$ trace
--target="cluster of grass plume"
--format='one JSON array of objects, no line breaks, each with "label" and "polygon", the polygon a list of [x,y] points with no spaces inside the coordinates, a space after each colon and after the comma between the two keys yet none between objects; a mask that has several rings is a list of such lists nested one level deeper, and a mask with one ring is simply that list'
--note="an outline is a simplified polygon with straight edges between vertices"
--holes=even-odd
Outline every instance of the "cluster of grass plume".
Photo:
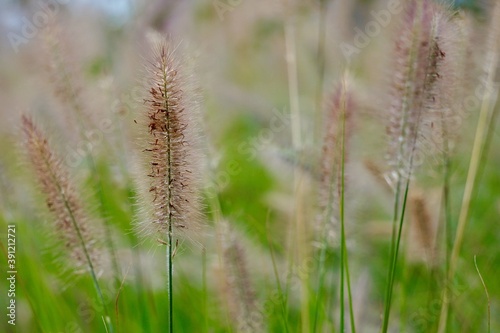
[{"label": "cluster of grass plume", "polygon": [[178,237],[185,234],[186,229],[192,232],[197,230],[201,219],[200,206],[200,166],[198,144],[196,96],[189,93],[188,77],[182,65],[179,45],[159,35],[149,35],[151,51],[145,63],[147,74],[147,91],[149,96],[144,100],[145,106],[138,121],[144,139],[142,145],[143,162],[145,171],[140,179],[140,186],[147,184],[142,197],[146,217],[140,220],[137,226],[138,232],[145,235],[156,235],[160,243],[166,244],[166,263],[168,279],[169,314],[169,331],[173,332],[173,270],[174,248],[178,242]]},{"label": "cluster of grass plume", "polygon": [[450,79],[441,71],[443,64],[447,61],[446,54],[442,49],[442,45],[448,36],[442,34],[444,25],[448,23],[449,18],[445,8],[430,1],[410,1],[406,4],[404,18],[401,25],[393,56],[394,66],[393,84],[390,108],[390,123],[387,127],[391,142],[389,154],[395,186],[392,233],[390,251],[390,263],[388,271],[382,330],[384,333],[388,331],[393,291],[397,270],[397,264],[411,179],[416,167],[423,162],[422,154],[432,154],[432,151],[421,151],[422,138],[428,137],[434,122],[435,115],[447,107],[442,103],[438,103],[440,94],[438,81]]},{"label": "cluster of grass plume", "polygon": [[[485,164],[484,159],[485,148],[491,140],[491,136],[488,140],[488,133],[493,128],[488,126],[495,118],[495,104],[498,93],[498,88],[495,83],[500,60],[500,3],[496,2],[492,12],[490,26],[488,30],[487,48],[484,54],[483,65],[481,76],[481,83],[484,89],[481,98],[480,112],[475,134],[473,148],[471,154],[465,187],[452,248],[449,259],[449,264],[447,272],[447,284],[452,284],[457,270],[458,260],[469,216],[469,212],[479,172],[480,166]],[[449,288],[445,288],[443,294],[443,299],[439,322],[438,332],[441,333],[445,331],[447,325],[448,313],[450,302]]]},{"label": "cluster of grass plume", "polygon": [[30,163],[33,167],[40,190],[44,196],[47,207],[54,218],[53,231],[64,245],[68,258],[67,262],[74,267],[73,272],[77,272],[86,267],[91,277],[98,296],[103,308],[104,322],[108,330],[112,332],[113,328],[98,280],[96,263],[100,256],[98,245],[99,232],[91,232],[92,227],[89,215],[86,211],[75,187],[70,181],[69,173],[65,170],[63,162],[52,150],[45,135],[36,127],[32,119],[27,116],[22,116],[22,128],[25,138],[25,147]]},{"label": "cluster of grass plume", "polygon": [[[499,89],[494,84],[498,70],[500,39],[500,3],[493,12],[488,46],[484,62],[484,91],[472,154],[455,236],[451,250],[453,222],[450,194],[451,160],[457,129],[453,123],[461,96],[465,90],[468,37],[459,15],[450,12],[450,7],[431,0],[407,0],[400,19],[397,39],[390,60],[393,70],[387,107],[388,163],[393,201],[390,242],[381,327],[383,333],[391,331],[392,305],[400,273],[406,268],[400,261],[404,229],[409,215],[418,245],[425,251],[433,270],[439,271],[440,255],[439,232],[446,232],[445,256],[446,260],[442,305],[437,331],[443,333],[449,326],[450,288],[459,268],[458,263],[477,183],[488,147],[495,118],[494,104]],[[346,217],[348,174],[352,138],[357,134],[353,124],[358,112],[356,87],[346,73],[334,88],[325,114],[318,171],[319,231],[310,235],[308,189],[304,184],[302,170],[294,166],[292,217],[286,226],[288,246],[284,261],[288,267],[286,284],[282,287],[268,223],[266,231],[278,292],[284,331],[298,330],[318,332],[330,329],[341,332],[360,330],[362,319],[357,314],[351,279],[347,242],[350,219]],[[140,216],[135,226],[135,232],[165,248],[168,333],[182,329],[174,317],[174,294],[177,284],[174,263],[179,243],[199,230],[203,219],[201,199],[203,155],[201,151],[198,101],[181,44],[163,36],[151,34],[145,54],[144,101],[134,114],[135,126],[141,137],[137,142],[140,167],[135,177],[140,193],[138,197]],[[23,116],[21,120],[27,154],[35,172],[40,191],[53,218],[56,234],[75,272],[88,271],[102,305],[105,330],[112,332],[114,326],[98,280],[97,264],[103,252],[101,234],[93,230],[92,219],[86,211],[83,199],[60,158],[53,151],[48,139],[29,117]],[[273,326],[263,321],[272,313],[261,313],[244,244],[234,227],[227,225],[217,192],[210,200],[217,235],[215,240],[219,253],[219,297],[224,300],[231,329],[240,332],[261,332]],[[56,32],[50,30],[46,40],[52,61],[49,71],[55,94],[81,132],[78,140],[85,140],[85,127],[93,125],[86,118],[86,107],[79,82],[67,64]],[[284,22],[284,43],[291,122],[291,143],[300,164],[305,158],[301,153],[308,148],[304,129],[306,118],[300,99],[297,27],[290,10]],[[444,224],[435,232],[427,192],[416,192],[413,184],[418,169],[424,167],[428,159],[442,162]],[[326,63],[325,50],[326,13],[321,13],[318,53],[320,81],[316,104],[321,104]],[[294,267],[308,260],[311,254],[318,255],[317,266],[305,268],[296,295],[291,295],[290,276]],[[104,187],[93,154],[89,150],[86,157],[87,167],[95,177],[95,188],[102,204]],[[104,222],[104,243],[113,259],[116,279],[121,277],[112,235],[114,230]],[[203,292],[205,330],[210,332],[206,268],[207,254],[203,248]],[[488,301],[488,329],[490,329],[490,297],[474,256],[474,262]],[[380,181],[383,173],[380,166],[368,160],[367,167]],[[125,276],[116,299],[116,319],[118,328],[118,296],[126,287]],[[404,308],[407,301],[403,285],[401,299]],[[334,265],[327,257],[332,254],[339,259]],[[290,299],[298,300],[301,309],[295,308]],[[327,1],[320,1],[322,11],[327,7]],[[406,323],[401,312],[402,330]],[[312,238],[320,248],[310,245]],[[290,312],[298,316],[292,322]],[[107,212],[102,208],[101,217]]]}]

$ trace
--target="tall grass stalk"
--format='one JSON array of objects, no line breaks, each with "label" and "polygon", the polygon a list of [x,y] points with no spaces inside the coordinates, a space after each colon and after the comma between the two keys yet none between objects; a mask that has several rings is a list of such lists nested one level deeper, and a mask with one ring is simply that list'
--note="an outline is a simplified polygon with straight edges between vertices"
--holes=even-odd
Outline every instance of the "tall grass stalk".
[{"label": "tall grass stalk", "polygon": [[[320,240],[321,247],[319,256],[317,282],[318,290],[314,307],[313,332],[316,332],[320,321],[323,318],[319,316],[320,312],[320,306],[322,302],[324,291],[326,272],[326,265],[327,239],[327,226],[328,222],[331,218],[332,214],[332,203],[333,199],[330,193],[327,206],[327,212],[324,217],[322,222],[321,231],[321,242]],[[330,184],[330,188],[333,186]]]},{"label": "tall grass stalk", "polygon": [[[287,1],[286,6],[284,34],[285,32],[285,55],[287,70],[288,87],[290,108],[292,143],[295,153],[299,154],[302,145],[301,124],[298,81],[297,58],[297,54],[295,38],[295,24],[292,11],[293,7],[292,2]],[[301,171],[297,166],[294,170],[294,188],[295,210],[294,223],[295,221],[295,235],[297,254],[296,259],[299,266],[307,260],[308,252],[307,239],[308,235],[306,222],[305,209],[305,183]],[[302,331],[307,331],[310,329],[309,306],[310,299],[309,290],[309,272],[306,272],[300,280],[301,284],[300,290],[301,296],[301,317]],[[301,163],[301,158],[296,159]]]},{"label": "tall grass stalk", "polygon": [[435,86],[436,81],[441,77],[439,73],[445,55],[439,47],[443,37],[440,33],[440,25],[446,20],[441,12],[441,8],[429,1],[423,1],[409,1],[407,9],[407,13],[400,39],[396,48],[397,74],[395,78],[395,93],[391,107],[393,119],[389,128],[392,138],[393,152],[395,159],[395,165],[396,185],[395,189],[389,266],[385,299],[384,316],[382,326],[382,332],[386,333],[388,329],[391,305],[401,239],[409,188],[414,166],[414,158],[423,129],[423,121],[429,121],[428,117],[432,117],[431,111],[436,107],[435,103],[440,93]]},{"label": "tall grass stalk", "polygon": [[[346,86],[347,84],[344,80],[343,84],[344,88],[344,96],[342,101],[343,105],[341,109],[341,128],[342,126],[341,135],[341,174],[340,205],[339,209],[340,213],[341,235],[341,309],[341,313],[343,312],[344,302],[343,294],[344,286],[343,280],[344,276],[344,268],[345,270],[345,275],[347,286],[349,306],[351,329],[352,333],[356,333],[351,289],[349,269],[348,253],[347,252],[345,228],[345,160],[346,138],[346,112],[347,108],[346,95]],[[341,324],[345,320],[341,317]],[[345,332],[342,328],[339,332]]]},{"label": "tall grass stalk", "polygon": [[68,211],[72,224],[76,231],[79,239],[88,264],[91,277],[99,299],[103,308],[104,315],[103,322],[108,332],[113,333],[114,331],[105,301],[98,281],[92,261],[90,258],[87,248],[87,246],[83,238],[78,224],[75,219],[74,215],[64,194],[61,190],[61,188],[58,183],[57,186],[64,201],[65,206]]},{"label": "tall grass stalk", "polygon": [[[216,233],[220,237],[223,233],[222,227],[224,222],[222,216],[220,201],[217,193],[207,193],[209,200],[209,206],[213,215],[213,219],[215,226]],[[225,269],[224,252],[221,240],[216,243],[216,249],[218,256],[218,264],[222,271]],[[225,312],[224,310],[226,328],[229,332],[231,329],[230,315],[228,310],[229,308],[229,304],[227,298],[224,298]]]},{"label": "tall grass stalk", "polygon": [[149,209],[146,213],[150,216],[139,224],[139,230],[151,234],[159,234],[163,239],[159,241],[166,245],[165,260],[167,273],[168,309],[168,331],[173,332],[174,322],[173,268],[174,240],[174,233],[180,234],[188,230],[195,231],[201,218],[200,207],[200,154],[197,133],[197,114],[195,97],[186,82],[187,77],[179,57],[179,45],[175,45],[164,37],[157,35],[150,35],[151,49],[151,56],[146,68],[148,74],[147,89],[148,97],[143,101],[146,105],[141,121],[143,134],[146,140],[141,152],[147,157],[143,159],[145,169],[149,171],[149,182],[140,183],[145,201],[144,207]]},{"label": "tall grass stalk", "polygon": [[[113,327],[103,295],[98,281],[93,262],[89,253],[88,242],[91,236],[87,233],[84,238],[81,224],[85,218],[81,205],[75,196],[74,191],[69,183],[68,176],[62,168],[62,161],[55,156],[50,147],[47,140],[40,130],[38,130],[32,120],[26,116],[22,116],[22,124],[26,139],[26,146],[28,153],[30,159],[35,168],[39,183],[42,191],[46,196],[47,205],[50,211],[55,215],[58,220],[57,225],[67,248],[74,247],[78,247],[74,239],[71,231],[65,229],[69,220],[84,258],[77,254],[74,255],[74,260],[82,260],[86,262],[95,290],[103,308],[104,318],[103,318],[106,328],[109,332],[113,332]],[[77,221],[77,215],[81,221]]]},{"label": "tall grass stalk", "polygon": [[340,266],[340,332],[344,332],[345,328],[345,298],[344,293],[345,285],[347,285],[348,297],[351,327],[351,331],[355,333],[355,325],[350,279],[346,241],[345,224],[345,167],[346,131],[347,93],[347,83],[345,82],[346,78],[344,76],[344,80],[342,83],[342,93],[340,101],[341,105],[340,112],[341,131],[340,140],[340,189],[339,212],[340,225],[341,229]]},{"label": "tall grass stalk", "polygon": [[[325,49],[326,37],[327,0],[320,0],[319,3],[318,13],[319,17],[318,28],[318,35],[317,52],[316,56],[318,67],[318,78],[316,96],[316,106],[315,129],[314,133],[318,133],[317,137],[312,142],[319,142],[321,139],[320,135],[322,128],[321,124],[322,120],[322,110],[324,81],[326,65]],[[331,219],[332,209],[332,202],[333,198],[329,197],[327,205],[327,212],[320,228],[321,232],[321,238],[320,242],[321,246],[318,263],[318,274],[317,283],[318,289],[313,310],[313,332],[317,332],[318,322],[323,318],[319,317],[321,300],[322,300],[324,281],[325,283],[326,267],[327,233],[327,224],[329,219]]]},{"label": "tall grass stalk", "polygon": [[278,296],[280,300],[281,316],[282,316],[284,332],[289,333],[288,317],[287,302],[287,298],[286,298],[281,284],[277,267],[276,260],[273,247],[269,225],[269,212],[266,221],[266,232],[272,263],[273,268],[273,272],[275,276],[276,281],[276,285],[278,292]]},{"label": "tall grass stalk", "polygon": [[481,273],[480,272],[479,268],[478,268],[476,255],[474,255],[474,264],[477,272],[486,295],[487,301],[487,332],[490,333],[491,331],[491,303],[489,293]]},{"label": "tall grass stalk", "polygon": [[202,250],[202,297],[204,316],[204,332],[208,333],[209,331],[209,326],[208,321],[209,323],[208,299],[207,276],[207,262],[206,247],[204,246]]},{"label": "tall grass stalk", "polygon": [[170,223],[168,234],[168,239],[166,249],[166,263],[167,271],[168,305],[168,322],[169,328],[168,332],[172,333],[173,331],[173,290],[173,265],[172,248],[173,244],[172,235],[172,228]]},{"label": "tall grass stalk", "polygon": [[323,318],[319,316],[320,312],[320,306],[322,302],[324,291],[326,272],[326,255],[328,244],[327,245],[328,237],[328,221],[330,221],[332,217],[333,211],[332,207],[333,205],[333,199],[332,190],[333,186],[332,181],[329,186],[328,200],[326,209],[327,211],[325,215],[322,220],[321,231],[321,239],[320,241],[321,247],[319,255],[318,268],[317,282],[318,290],[314,307],[313,332],[316,332],[320,321]]},{"label": "tall grass stalk", "polygon": [[[481,166],[481,159],[484,149],[487,144],[488,133],[488,125],[493,116],[498,94],[498,89],[494,83],[500,57],[500,3],[496,3],[491,19],[490,33],[488,37],[488,51],[484,60],[484,69],[483,67],[484,78],[482,84],[484,84],[484,92],[481,103],[479,117],[476,129],[475,135],[464,192],[462,200],[454,242],[449,261],[449,265],[446,280],[446,285],[452,285],[456,271],[461,248],[469,216],[469,212],[479,170]],[[447,286],[444,290],[438,329],[438,333],[443,333],[446,327],[450,300],[449,289]]]},{"label": "tall grass stalk", "polygon": [[324,87],[324,82],[326,67],[326,56],[325,52],[326,38],[326,18],[328,11],[327,0],[320,0],[319,3],[318,13],[319,17],[318,28],[318,39],[316,55],[316,59],[318,66],[318,75],[316,93],[316,110],[314,126],[315,130],[312,132],[316,134],[312,142],[320,142],[321,138],[320,134],[322,129],[322,104],[324,100],[324,95],[323,91]]}]

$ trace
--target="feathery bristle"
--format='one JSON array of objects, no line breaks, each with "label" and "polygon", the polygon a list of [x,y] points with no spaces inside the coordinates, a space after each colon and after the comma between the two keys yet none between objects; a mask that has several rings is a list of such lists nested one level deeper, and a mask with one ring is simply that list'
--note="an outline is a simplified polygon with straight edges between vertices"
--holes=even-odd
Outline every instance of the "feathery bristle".
[{"label": "feathery bristle", "polygon": [[262,323],[257,307],[256,296],[250,279],[245,252],[242,245],[236,234],[232,231],[227,223],[222,224],[223,233],[222,237],[224,265],[224,277],[226,284],[225,296],[227,297],[227,302],[230,307],[229,310],[234,322],[238,325],[238,332],[260,332],[263,328]]},{"label": "feathery bristle", "polygon": [[492,66],[497,67],[500,56],[500,2],[496,1],[491,18],[490,28],[490,32],[488,38],[488,56],[487,63],[485,63],[485,67],[489,65],[488,62],[492,62]]},{"label": "feathery bristle", "polygon": [[430,256],[433,251],[433,241],[434,235],[432,223],[431,219],[431,215],[424,196],[422,192],[415,192],[410,197],[410,203],[412,216],[412,220],[414,224],[414,229],[416,233],[416,239],[420,249],[424,251],[426,256]]},{"label": "feathery bristle", "polygon": [[149,187],[146,191],[147,202],[152,203],[151,221],[143,221],[139,228],[149,234],[157,232],[165,236],[170,226],[177,232],[181,232],[185,229],[195,230],[200,219],[200,208],[199,187],[200,168],[196,118],[197,114],[195,96],[189,94],[189,88],[186,84],[186,77],[183,72],[176,46],[163,38],[157,39],[152,48],[152,58],[147,66],[148,80],[148,96],[145,100],[146,108],[142,131],[147,137],[147,142],[143,148],[144,160],[148,169]]},{"label": "feathery bristle", "polygon": [[[322,152],[321,169],[320,192],[321,207],[324,213],[327,213],[327,207],[331,207],[332,211],[336,212],[341,189],[341,173],[342,149],[344,149],[344,163],[347,161],[349,140],[352,129],[352,125],[354,104],[352,95],[346,76],[337,86],[334,91],[332,99],[332,103],[327,112],[325,122],[325,131]],[[343,125],[345,130],[344,139],[342,137]],[[337,214],[329,214],[334,217]],[[342,148],[342,139],[344,143]]]},{"label": "feathery bristle", "polygon": [[400,176],[407,176],[415,163],[413,157],[422,138],[428,135],[424,124],[433,124],[430,120],[437,110],[436,96],[440,94],[436,89],[436,82],[441,79],[440,68],[446,55],[440,48],[443,38],[440,34],[440,25],[444,24],[447,20],[441,7],[428,0],[418,1],[413,0],[408,3],[402,28],[400,30],[400,37],[396,44],[393,83],[390,111],[390,124],[387,129],[391,139],[391,145],[389,153],[391,160],[391,164],[397,171]]},{"label": "feathery bristle", "polygon": [[54,95],[60,103],[64,106],[65,110],[66,121],[70,124],[76,125],[80,132],[80,136],[83,136],[83,126],[93,126],[92,120],[87,111],[86,101],[83,95],[82,79],[80,71],[74,63],[67,36],[56,20],[50,22],[46,29],[44,29],[43,36],[45,52],[45,65],[48,77],[51,83]]},{"label": "feathery bristle", "polygon": [[[69,252],[74,265],[79,268],[83,268],[89,264],[85,254],[84,245],[92,261],[96,261],[99,256],[94,245],[96,238],[94,234],[90,232],[89,217],[84,210],[75,190],[69,180],[69,175],[63,167],[62,160],[53,153],[46,138],[29,117],[23,115],[21,120],[22,122],[22,128],[26,139],[25,144],[28,156],[33,167],[41,191],[44,195],[48,209],[55,218],[55,230]],[[80,233],[82,240],[79,238]]]}]

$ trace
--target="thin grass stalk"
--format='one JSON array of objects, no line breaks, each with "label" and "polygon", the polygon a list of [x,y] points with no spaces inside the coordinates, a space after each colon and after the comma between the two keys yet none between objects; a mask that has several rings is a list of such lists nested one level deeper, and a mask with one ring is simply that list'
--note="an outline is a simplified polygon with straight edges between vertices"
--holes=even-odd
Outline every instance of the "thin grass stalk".
[{"label": "thin grass stalk", "polygon": [[340,190],[339,212],[341,231],[340,264],[340,332],[345,332],[345,297],[344,295],[346,259],[345,228],[344,209],[344,178],[345,138],[345,96],[343,93],[343,98],[341,102],[342,103],[340,119],[341,119],[341,141],[340,145],[341,153],[341,158],[340,165],[341,169]]},{"label": "thin grass stalk", "polygon": [[[67,106],[71,112],[76,118],[76,123],[79,135],[79,139],[83,141],[87,140],[85,133],[85,124],[91,125],[91,121],[89,115],[85,112],[85,108],[78,79],[74,78],[75,74],[71,70],[67,60],[68,56],[64,52],[64,44],[60,41],[64,37],[60,27],[57,27],[54,21],[47,31],[45,38],[50,58],[50,66],[49,73],[52,77],[53,81],[53,86],[55,94],[63,105]],[[106,217],[106,212],[104,208],[104,201],[102,180],[99,175],[93,155],[90,150],[85,150],[85,158],[89,163],[91,174],[97,178],[94,183],[99,199],[99,211],[103,221],[105,243],[110,255],[116,287],[120,286],[120,271],[116,256],[116,249],[111,234],[110,225]]]},{"label": "thin grass stalk", "polygon": [[485,141],[480,160],[481,160],[478,172],[477,183],[481,183],[484,173],[488,158],[489,153],[495,132],[497,123],[497,118],[500,112],[500,104],[497,104],[497,106],[493,112],[489,121],[488,120],[489,125],[485,139]]},{"label": "thin grass stalk", "polygon": [[[400,290],[401,298],[399,306],[400,308],[400,325],[399,329],[402,333],[407,331],[406,325],[407,323],[406,318],[408,311],[408,306],[406,288],[405,288],[408,284],[409,268],[408,270],[406,265],[407,261],[404,255],[401,259],[400,267],[402,271],[401,275],[402,275],[401,279]],[[403,248],[401,252],[405,253],[406,251],[403,243]]]},{"label": "thin grass stalk", "polygon": [[[326,45],[326,27],[327,5],[327,0],[319,0],[319,7],[318,12],[319,16],[318,29],[318,42],[316,56],[318,67],[318,78],[316,96],[316,106],[315,129],[312,133],[321,133],[321,126],[322,114],[321,110],[324,96],[323,91],[325,74],[326,64],[325,43]],[[312,142],[319,142],[321,138],[318,134]]]},{"label": "thin grass stalk", "polygon": [[[468,219],[471,202],[478,174],[481,164],[481,157],[486,143],[488,123],[491,119],[494,111],[496,100],[498,96],[498,90],[495,86],[494,81],[500,56],[499,48],[500,26],[497,24],[500,16],[500,4],[497,3],[492,18],[492,24],[489,45],[490,49],[487,55],[484,71],[485,75],[484,88],[484,93],[481,104],[479,117],[476,129],[473,147],[470,160],[466,183],[462,200],[454,242],[450,257],[446,283],[449,284],[453,283],[461,248]],[[449,297],[449,288],[445,288],[443,295],[443,300],[439,322],[438,333],[443,333],[446,327],[450,300]]]},{"label": "thin grass stalk", "polygon": [[[290,112],[292,132],[292,142],[295,152],[299,153],[302,143],[299,95],[297,65],[297,55],[295,39],[295,24],[291,13],[292,7],[291,3],[287,1],[285,28],[285,56],[287,68],[288,88],[289,92]],[[294,168],[294,175],[295,217],[295,233],[297,248],[297,260],[300,265],[307,256],[307,245],[305,241],[307,238],[307,230],[303,212],[304,205],[303,200],[304,185],[301,172],[298,168]],[[304,277],[300,279],[301,285],[301,314],[302,330],[307,332],[310,328],[309,307],[309,272],[307,272]]]},{"label": "thin grass stalk", "polygon": [[[408,171],[405,184],[400,216],[398,226],[396,227],[397,231],[396,241],[394,245],[391,249],[392,255],[392,261],[390,265],[390,272],[389,285],[386,303],[386,309],[384,315],[383,333],[386,333],[388,328],[389,318],[394,283],[397,267],[397,263],[402,235],[402,232],[408,197],[409,190],[413,167],[413,163],[414,157],[422,114],[422,112],[419,112],[417,118],[414,136],[409,140],[412,140],[410,157]],[[397,191],[394,209],[395,216],[397,216],[399,208],[399,191]],[[400,186],[400,175],[398,178],[398,189]]]},{"label": "thin grass stalk", "polygon": [[[442,229],[444,234],[445,262],[445,280],[446,282],[446,275],[450,266],[450,256],[453,243],[453,239],[452,235],[453,229],[453,225],[451,213],[450,183],[451,171],[451,160],[449,148],[449,143],[448,139],[446,122],[442,119],[441,120],[443,131],[443,158],[444,162],[443,179],[443,209],[444,221]],[[445,282],[445,288],[446,290],[448,287]],[[452,311],[449,308],[448,312]]]},{"label": "thin grass stalk", "polygon": [[[386,333],[388,329],[391,304],[399,250],[411,176],[413,169],[414,157],[420,130],[423,114],[426,108],[426,98],[432,97],[433,86],[439,76],[437,72],[439,63],[444,56],[438,45],[438,28],[439,19],[437,15],[430,19],[430,15],[435,15],[432,10],[437,8],[427,1],[411,2],[412,10],[410,18],[411,25],[410,30],[412,37],[408,52],[406,79],[412,81],[406,81],[400,103],[395,105],[402,110],[396,110],[401,115],[399,125],[395,133],[400,133],[397,139],[396,172],[397,180],[394,205],[393,226],[391,240],[391,257],[389,267],[382,332]],[[404,166],[406,157],[408,162],[408,166],[403,173],[400,169]],[[428,47],[420,50],[421,45]],[[403,198],[399,198],[403,189]],[[433,22],[434,18],[438,21]]]},{"label": "thin grass stalk", "polygon": [[204,331],[207,333],[209,332],[208,318],[209,318],[207,295],[208,294],[207,281],[207,258],[205,245],[202,250],[202,298],[204,314]]},{"label": "thin grass stalk", "polygon": [[490,333],[491,331],[491,303],[489,293],[481,273],[480,272],[477,263],[477,258],[475,254],[474,257],[474,264],[477,272],[486,295],[487,301],[487,332]]},{"label": "thin grass stalk", "polygon": [[[317,49],[318,77],[316,97],[316,118],[315,125],[316,129],[313,133],[320,133],[321,125],[321,108],[323,100],[323,89],[326,63],[325,54],[326,28],[327,0],[320,0],[318,13],[320,17],[318,25],[318,42]],[[318,324],[319,307],[323,293],[322,290],[324,283],[326,272],[325,268],[326,254],[326,243],[327,239],[326,234],[326,226],[327,222],[331,217],[331,199],[330,197],[328,209],[329,211],[326,218],[323,222],[321,247],[319,261],[318,282],[317,280],[318,291],[314,306],[313,332],[316,332]],[[319,142],[320,138],[318,137],[313,141]]]},{"label": "thin grass stalk", "polygon": [[[402,163],[403,149],[402,141],[398,146],[397,163],[396,173],[397,181],[395,189],[392,226],[390,257],[390,261],[388,273],[388,280],[386,290],[384,313],[382,332],[386,333],[388,329],[390,309],[391,305],[392,291],[393,282],[392,280],[395,262],[394,263],[394,258],[396,255],[396,241],[398,230],[397,223],[399,214],[402,179],[402,175],[399,167]],[[403,100],[401,114],[403,115],[401,119],[401,128],[406,128],[407,124],[408,113],[410,106],[408,100],[410,93],[410,89],[409,85],[406,85],[404,94],[402,97]],[[415,60],[415,54],[414,50],[410,50],[408,62],[413,63]],[[413,68],[410,68],[409,74],[410,78],[414,75]],[[414,34],[412,44],[415,45],[416,36]]]},{"label": "thin grass stalk", "polygon": [[[63,199],[64,203],[70,217],[73,227],[74,227],[80,242],[86,259],[88,263],[91,276],[92,280],[100,301],[102,306],[105,317],[103,321],[105,324],[106,328],[110,333],[114,332],[113,328],[103,295],[96,275],[95,270],[89,255],[86,244],[82,236],[79,226],[74,217],[73,211],[72,211],[64,194],[59,184],[56,182],[55,183],[59,190],[60,194]],[[57,181],[54,178],[53,176],[53,181]]]},{"label": "thin grass stalk", "polygon": [[167,274],[168,301],[169,307],[168,314],[169,332],[172,333],[173,331],[173,267],[172,248],[173,244],[172,237],[172,229],[170,225],[168,233],[168,237],[166,249],[166,258]]},{"label": "thin grass stalk", "polygon": [[47,141],[34,125],[32,120],[25,116],[23,116],[22,121],[24,129],[28,137],[28,151],[32,151],[31,144],[42,145],[42,152],[29,157],[33,159],[35,158],[43,160],[41,161],[45,166],[45,170],[44,175],[50,179],[41,182],[50,183],[56,186],[57,193],[61,200],[67,213],[72,226],[75,232],[89,270],[93,284],[100,302],[103,308],[104,317],[103,320],[108,331],[112,333],[114,332],[112,323],[103,296],[88,249],[87,245],[82,233],[80,226],[76,220],[74,211],[64,190],[61,181],[60,176],[56,175],[56,171],[54,169],[54,162],[50,160],[50,152]]},{"label": "thin grass stalk", "polygon": [[399,200],[400,196],[401,184],[400,178],[398,175],[398,180],[396,185],[395,200],[393,210],[392,233],[391,240],[390,259],[388,277],[388,282],[387,282],[385,299],[384,316],[382,330],[383,333],[387,332],[389,320],[389,316],[391,304],[392,284],[392,275],[394,262],[393,259],[395,255],[396,240],[397,230],[397,217],[399,213]]},{"label": "thin grass stalk", "polygon": [[451,251],[452,245],[452,225],[451,210],[450,187],[450,178],[451,174],[450,170],[451,166],[451,162],[448,149],[448,142],[445,138],[445,148],[443,152],[444,158],[444,173],[443,196],[444,216],[445,224],[444,222],[445,245],[445,271],[447,271],[449,267],[449,256]]},{"label": "thin grass stalk", "polygon": [[[173,165],[172,160],[172,143],[171,134],[172,132],[170,118],[170,111],[169,94],[167,74],[167,70],[166,68],[162,70],[163,78],[163,91],[165,96],[164,101],[166,130],[165,131],[167,149],[166,149],[167,177],[167,197],[171,205],[172,191],[170,184],[172,184],[172,169]],[[168,315],[169,319],[169,333],[173,333],[173,260],[172,253],[173,239],[172,235],[173,215],[172,209],[169,209],[168,213],[167,222],[168,226],[166,255],[167,277],[168,301],[169,307],[169,311]]]},{"label": "thin grass stalk", "polygon": [[87,152],[87,158],[89,162],[91,169],[92,175],[96,176],[95,184],[100,203],[99,204],[99,208],[100,214],[103,220],[104,237],[111,259],[112,266],[115,280],[116,287],[120,287],[120,271],[116,254],[116,249],[111,232],[111,227],[106,215],[106,211],[104,207],[104,195],[103,184],[100,176],[98,172],[96,164],[92,154],[89,152]]},{"label": "thin grass stalk", "polygon": [[97,293],[102,305],[105,316],[105,321],[109,326],[109,331],[113,332],[112,326],[110,320],[110,319],[100,286],[96,276],[94,267],[92,261],[88,252],[86,244],[79,227],[76,221],[72,210],[69,205],[65,195],[62,190],[59,184],[55,178],[53,174],[51,174],[52,178],[58,189],[63,200],[73,226],[76,232],[89,267],[90,272],[93,283]]},{"label": "thin grass stalk", "polygon": [[[487,126],[488,117],[491,107],[490,102],[492,96],[485,97],[483,100],[473,146],[467,179],[461,207],[456,234],[449,262],[449,267],[447,277],[447,284],[452,283],[456,270],[460,249],[462,244],[469,213],[470,205],[475,187],[476,180],[480,166],[481,155],[485,144],[485,134]],[[440,333],[444,332],[447,320],[449,303],[450,302],[448,288],[445,287],[438,331]]]},{"label": "thin grass stalk", "polygon": [[332,205],[333,201],[333,177],[329,185],[330,187],[328,194],[329,195],[327,203],[327,212],[323,221],[321,229],[321,233],[322,237],[321,242],[321,248],[319,258],[319,268],[317,285],[318,287],[318,292],[316,297],[316,301],[314,307],[314,311],[313,332],[316,332],[319,318],[318,319],[319,309],[323,293],[322,291],[323,289],[326,273],[326,260],[327,238],[327,226],[328,222],[331,218],[333,213]]},{"label": "thin grass stalk", "polygon": [[291,4],[287,2],[287,9],[285,27],[285,56],[287,68],[288,86],[289,96],[292,133],[292,139],[293,147],[297,150],[301,145],[302,143],[300,117],[300,109],[298,88],[297,55],[295,39],[295,24],[291,12]]},{"label": "thin grass stalk", "polygon": [[[386,303],[386,309],[384,315],[383,333],[386,333],[388,328],[389,318],[394,283],[397,267],[397,263],[402,235],[402,231],[408,198],[411,176],[412,176],[413,162],[416,145],[417,137],[419,130],[420,119],[422,115],[420,112],[417,118],[417,125],[414,137],[410,139],[413,141],[412,146],[413,148],[411,152],[408,170],[408,174],[406,178],[400,216],[399,219],[398,226],[396,227],[397,231],[396,241],[391,251],[393,255],[390,267],[391,268],[390,272],[389,285]],[[396,199],[395,208],[395,214],[397,214],[399,203],[399,199]]]},{"label": "thin grass stalk", "polygon": [[340,322],[339,327],[340,325],[339,331],[344,333],[345,329],[345,300],[344,291],[345,287],[344,276],[344,270],[345,264],[344,260],[345,256],[344,239],[345,237],[344,224],[342,218],[341,220],[341,237],[340,258],[339,262],[340,266],[340,294],[339,298],[340,306]]},{"label": "thin grass stalk", "polygon": [[355,333],[356,331],[355,319],[352,298],[351,286],[349,268],[348,260],[347,255],[347,249],[345,253],[346,254],[345,259],[345,266],[346,274],[347,288],[349,304],[350,321],[352,333]]}]

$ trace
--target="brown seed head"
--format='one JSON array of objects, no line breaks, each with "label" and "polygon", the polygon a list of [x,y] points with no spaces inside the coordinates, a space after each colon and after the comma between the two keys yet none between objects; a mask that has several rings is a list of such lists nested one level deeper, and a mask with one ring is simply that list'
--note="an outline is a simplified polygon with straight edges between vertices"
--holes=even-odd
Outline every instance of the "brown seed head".
[{"label": "brown seed head", "polygon": [[70,182],[68,173],[63,166],[62,160],[54,154],[46,138],[43,134],[34,124],[31,118],[23,115],[21,119],[23,132],[25,137],[25,146],[29,159],[34,170],[41,191],[45,197],[46,203],[48,209],[55,219],[55,224],[54,229],[68,251],[73,263],[80,268],[87,267],[88,262],[84,252],[83,246],[78,233],[81,235],[91,260],[95,262],[99,256],[94,245],[96,236],[90,229],[88,216],[84,210],[81,202],[74,188]]},{"label": "brown seed head", "polygon": [[427,0],[419,1],[411,0],[407,6],[403,24],[399,32],[399,38],[396,43],[394,59],[394,71],[390,108],[390,123],[387,128],[391,144],[389,152],[391,166],[395,168],[400,176],[409,175],[413,166],[416,162],[415,153],[423,141],[423,137],[429,136],[433,123],[439,119],[437,116],[444,106],[437,103],[439,94],[437,82],[443,79],[440,70],[443,62],[446,58],[446,54],[441,47],[443,38],[441,25],[448,23],[442,7]]}]

